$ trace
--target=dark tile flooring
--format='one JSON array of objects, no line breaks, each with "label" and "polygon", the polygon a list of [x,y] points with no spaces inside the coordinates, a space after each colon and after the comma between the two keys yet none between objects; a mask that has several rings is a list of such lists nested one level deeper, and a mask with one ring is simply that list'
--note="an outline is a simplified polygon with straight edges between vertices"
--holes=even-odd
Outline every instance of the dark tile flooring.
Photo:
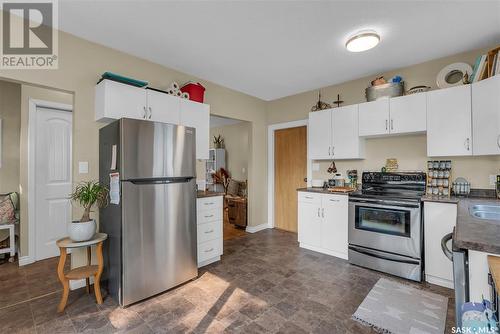
[{"label": "dark tile flooring", "polygon": [[[200,269],[199,278],[173,290],[124,309],[119,308],[111,298],[105,298],[103,305],[96,305],[92,295],[86,295],[83,289],[71,292],[67,308],[63,314],[57,314],[56,309],[60,296],[60,291],[11,306],[6,306],[7,298],[1,297],[3,303],[0,307],[0,333],[242,333],[372,333],[371,329],[349,319],[372,287],[383,274],[350,265],[346,261],[299,248],[294,234],[276,230],[266,230],[257,233],[226,241],[222,261]],[[29,271],[36,277],[32,287],[37,290],[44,280],[52,281],[54,275],[39,268],[48,266],[49,261],[15,270],[9,266],[0,265],[0,280],[3,295],[8,288],[14,288]],[[415,287],[452,297],[451,290],[425,284],[411,284]],[[450,297],[446,333],[450,333],[450,327],[453,323],[453,299]],[[36,296],[34,291],[31,296],[28,288],[25,297]],[[51,283],[45,291],[55,290]],[[40,275],[35,272],[43,272],[46,276]],[[16,296],[12,301],[21,298]]]}]

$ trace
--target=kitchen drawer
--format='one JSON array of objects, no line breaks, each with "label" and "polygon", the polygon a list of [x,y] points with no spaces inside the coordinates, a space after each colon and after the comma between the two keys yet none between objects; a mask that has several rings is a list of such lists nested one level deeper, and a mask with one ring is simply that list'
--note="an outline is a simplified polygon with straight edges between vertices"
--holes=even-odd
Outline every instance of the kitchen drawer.
[{"label": "kitchen drawer", "polygon": [[321,195],[320,193],[304,192],[298,192],[298,201],[301,202],[309,203],[314,204],[318,204],[318,206],[321,202]]},{"label": "kitchen drawer", "polygon": [[197,201],[197,210],[200,211],[209,210],[217,208],[220,208],[222,211],[222,196],[213,196],[215,197],[198,198]]},{"label": "kitchen drawer", "polygon": [[220,221],[208,222],[210,223],[199,224],[197,228],[198,242],[199,243],[203,243],[211,240],[218,239],[222,238],[222,220],[218,220]]},{"label": "kitchen drawer", "polygon": [[220,238],[198,244],[198,263],[200,263],[206,261],[215,257],[220,256],[220,246],[222,242]]},{"label": "kitchen drawer", "polygon": [[215,208],[215,209],[199,211],[197,213],[197,224],[201,224],[216,221],[222,221],[223,217],[222,216],[222,208]]}]

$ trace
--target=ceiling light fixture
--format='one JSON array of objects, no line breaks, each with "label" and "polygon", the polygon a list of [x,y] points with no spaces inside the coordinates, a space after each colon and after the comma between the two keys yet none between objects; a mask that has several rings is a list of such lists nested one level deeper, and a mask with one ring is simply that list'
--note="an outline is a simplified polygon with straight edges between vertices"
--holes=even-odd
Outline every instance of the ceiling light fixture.
[{"label": "ceiling light fixture", "polygon": [[347,50],[351,52],[362,52],[374,48],[380,41],[380,36],[376,32],[372,31],[362,31],[349,38],[345,45]]}]

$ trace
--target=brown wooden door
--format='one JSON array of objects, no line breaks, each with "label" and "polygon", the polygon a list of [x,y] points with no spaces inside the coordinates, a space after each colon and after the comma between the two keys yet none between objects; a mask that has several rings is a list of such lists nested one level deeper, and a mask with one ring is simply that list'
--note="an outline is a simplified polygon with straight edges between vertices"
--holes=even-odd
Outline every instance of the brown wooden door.
[{"label": "brown wooden door", "polygon": [[281,229],[293,232],[297,232],[297,188],[305,187],[307,183],[303,180],[307,175],[307,130],[306,126],[277,130],[275,132],[275,195],[274,199],[275,212],[274,216],[275,224],[275,228]]}]

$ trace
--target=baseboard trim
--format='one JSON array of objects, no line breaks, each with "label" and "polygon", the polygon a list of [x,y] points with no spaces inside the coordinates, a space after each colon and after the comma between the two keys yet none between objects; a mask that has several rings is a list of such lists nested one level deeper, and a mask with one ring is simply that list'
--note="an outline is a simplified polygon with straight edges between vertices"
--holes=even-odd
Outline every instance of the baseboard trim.
[{"label": "baseboard trim", "polygon": [[454,289],[454,282],[446,279],[441,278],[426,274],[425,276],[425,280],[429,283],[452,289]]},{"label": "baseboard trim", "polygon": [[264,223],[266,224],[262,224],[255,226],[247,226],[246,228],[246,232],[251,233],[255,233],[265,229],[267,229],[269,228],[268,224]]},{"label": "baseboard trim", "polygon": [[[86,285],[86,281],[85,279],[81,279],[79,280],[70,280],[69,283],[70,290],[74,290],[85,287]],[[90,284],[93,284],[94,280],[93,277],[90,277]]]},{"label": "baseboard trim", "polygon": [[200,268],[202,267],[218,261],[220,261],[221,257],[219,256],[212,258],[205,261],[199,262],[198,264],[198,268]]},{"label": "baseboard trim", "polygon": [[343,253],[338,252],[329,250],[323,248],[307,245],[303,243],[301,243],[298,245],[302,248],[310,250],[321,253],[339,258],[346,260],[348,260],[348,255]]},{"label": "baseboard trim", "polygon": [[21,256],[23,257],[19,257],[19,262],[18,260],[19,266],[23,266],[34,263],[35,261],[34,259],[29,256]]}]

